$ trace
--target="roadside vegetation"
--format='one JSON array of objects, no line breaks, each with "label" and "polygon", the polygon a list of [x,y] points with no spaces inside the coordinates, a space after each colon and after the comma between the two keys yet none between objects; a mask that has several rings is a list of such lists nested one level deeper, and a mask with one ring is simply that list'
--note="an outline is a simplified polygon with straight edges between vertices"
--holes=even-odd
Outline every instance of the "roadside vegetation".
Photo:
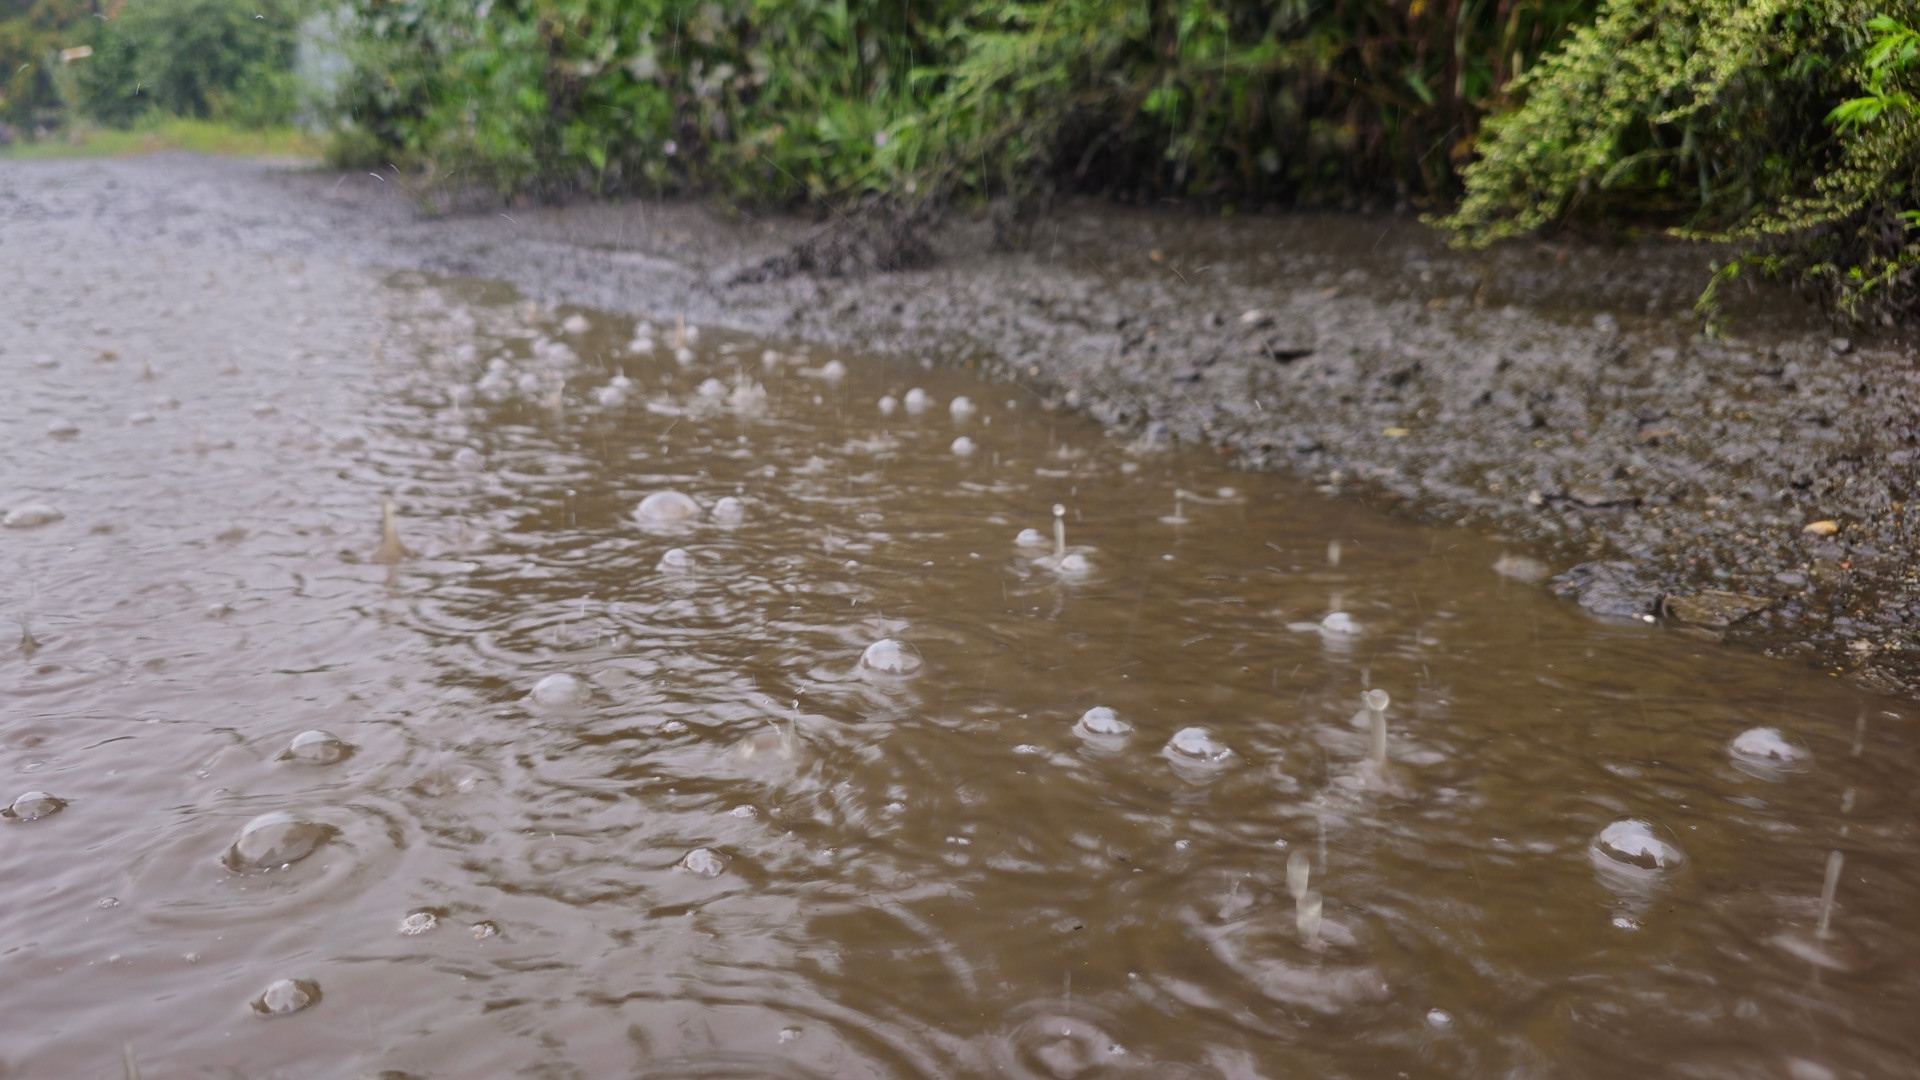
[{"label": "roadside vegetation", "polygon": [[[223,131],[325,130],[335,164],[410,172],[430,201],[710,193],[749,204],[867,209],[922,224],[951,203],[997,200],[1019,220],[1063,190],[1139,203],[1180,202],[1227,212],[1258,205],[1416,208],[1470,246],[1562,227],[1675,234],[1734,245],[1708,293],[1743,274],[1789,280],[1847,319],[1895,320],[1920,304],[1920,128],[1914,105],[1920,0],[657,0],[356,0],[305,8],[312,0],[0,0],[0,121],[18,138],[60,139],[82,130],[143,132],[148,146],[182,119]],[[319,27],[340,74],[322,91],[295,74]],[[800,252],[800,267],[833,264]]]},{"label": "roadside vegetation", "polygon": [[303,112],[316,115],[295,65],[302,9],[295,0],[134,0],[107,5],[91,0],[0,0],[0,144],[13,143],[15,156],[44,156],[56,153],[119,153],[166,147],[245,153],[311,152],[318,141],[293,130]]}]

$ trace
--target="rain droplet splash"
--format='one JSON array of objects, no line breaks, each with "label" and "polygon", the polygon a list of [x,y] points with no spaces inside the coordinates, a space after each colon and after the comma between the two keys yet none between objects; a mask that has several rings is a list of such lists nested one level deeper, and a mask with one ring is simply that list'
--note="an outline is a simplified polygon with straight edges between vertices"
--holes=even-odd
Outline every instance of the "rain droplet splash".
[{"label": "rain droplet splash", "polygon": [[727,870],[728,860],[725,856],[706,848],[697,848],[690,852],[679,861],[679,867],[684,871],[697,877],[714,878],[722,875]]},{"label": "rain droplet splash", "polygon": [[265,1017],[279,1017],[301,1012],[319,1003],[321,995],[318,985],[308,980],[282,979],[271,984],[251,1005],[252,1010],[258,1015]]}]

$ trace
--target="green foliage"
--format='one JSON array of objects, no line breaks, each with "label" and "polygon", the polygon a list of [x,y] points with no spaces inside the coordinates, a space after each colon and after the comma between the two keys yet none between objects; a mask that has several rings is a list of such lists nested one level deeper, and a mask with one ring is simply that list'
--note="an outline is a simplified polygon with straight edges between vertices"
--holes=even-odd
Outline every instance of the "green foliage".
[{"label": "green foliage", "polygon": [[62,105],[59,78],[59,50],[82,43],[74,28],[83,27],[93,8],[84,0],[0,0],[0,123],[27,131],[50,126],[58,121]]},{"label": "green foliage", "polygon": [[213,118],[245,126],[261,127],[289,123],[299,102],[292,70],[297,38],[297,10],[289,0],[131,0],[117,17],[100,21],[91,37],[94,55],[76,65],[76,87],[80,108],[100,122],[127,127],[152,112],[190,118]]},{"label": "green foliage", "polygon": [[1465,198],[1443,223],[1468,243],[1486,243],[1572,217],[1642,220],[1665,225],[1681,236],[1739,244],[1743,254],[1721,271],[1702,302],[1710,312],[1717,287],[1749,270],[1795,283],[1848,318],[1912,311],[1920,252],[1912,237],[1920,207],[1912,191],[1920,173],[1920,128],[1911,94],[1920,47],[1913,0],[1871,5],[1862,0],[1609,0],[1597,19],[1515,84],[1516,106],[1490,119],[1476,159],[1464,172]]},{"label": "green foliage", "polygon": [[1513,75],[1590,12],[1592,0],[1157,0],[486,0],[352,0],[354,72],[340,100],[350,152],[429,164],[443,174],[505,192],[623,191],[705,187],[754,200],[920,198],[1021,191],[1045,179],[1146,197],[1265,198],[1375,190],[1416,196],[1448,189],[1454,156]]}]

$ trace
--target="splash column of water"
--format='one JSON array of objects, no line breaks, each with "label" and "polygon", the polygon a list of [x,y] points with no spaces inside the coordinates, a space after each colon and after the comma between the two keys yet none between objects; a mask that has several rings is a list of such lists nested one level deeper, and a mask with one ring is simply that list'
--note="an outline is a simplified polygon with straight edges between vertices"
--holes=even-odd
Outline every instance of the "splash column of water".
[{"label": "splash column of water", "polygon": [[1372,689],[1363,694],[1363,703],[1368,712],[1372,737],[1372,748],[1371,757],[1376,765],[1384,766],[1387,761],[1388,733],[1385,715],[1385,710],[1390,703],[1390,697],[1384,690]]},{"label": "splash column of water", "polygon": [[1830,937],[1830,925],[1837,887],[1844,862],[1843,852],[1836,850],[1829,853],[1823,886],[1819,919],[1816,930],[1816,936],[1821,939]]},{"label": "splash column of water", "polygon": [[1064,560],[1066,553],[1066,545],[1064,520],[1065,508],[1063,504],[1054,504],[1052,509],[1054,518],[1055,554],[1056,564]]}]

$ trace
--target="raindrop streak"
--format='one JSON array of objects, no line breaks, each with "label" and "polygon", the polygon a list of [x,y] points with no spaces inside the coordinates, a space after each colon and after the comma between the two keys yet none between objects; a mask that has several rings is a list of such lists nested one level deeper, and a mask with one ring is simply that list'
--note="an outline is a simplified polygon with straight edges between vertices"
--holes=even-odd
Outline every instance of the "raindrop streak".
[{"label": "raindrop streak", "polygon": [[381,498],[381,540],[373,556],[373,562],[384,565],[395,565],[403,561],[412,554],[401,541],[397,526],[394,501],[390,496]]},{"label": "raindrop streak", "polygon": [[1289,854],[1287,865],[1287,880],[1288,890],[1297,906],[1302,902],[1308,890],[1311,875],[1310,858],[1303,850],[1296,849]]},{"label": "raindrop streak", "polygon": [[1835,897],[1844,861],[1843,853],[1837,850],[1829,853],[1823,885],[1819,918],[1816,930],[1816,936],[1823,940],[1830,937],[1831,917],[1835,902]]},{"label": "raindrop streak", "polygon": [[1309,890],[1300,897],[1297,904],[1296,925],[1301,941],[1309,948],[1317,948],[1320,943],[1320,932],[1322,920],[1323,904],[1321,896],[1316,892]]},{"label": "raindrop streak", "polygon": [[1363,694],[1363,702],[1368,713],[1372,737],[1372,761],[1379,766],[1383,766],[1387,763],[1388,745],[1388,732],[1385,711],[1390,699],[1384,690],[1374,689]]}]

